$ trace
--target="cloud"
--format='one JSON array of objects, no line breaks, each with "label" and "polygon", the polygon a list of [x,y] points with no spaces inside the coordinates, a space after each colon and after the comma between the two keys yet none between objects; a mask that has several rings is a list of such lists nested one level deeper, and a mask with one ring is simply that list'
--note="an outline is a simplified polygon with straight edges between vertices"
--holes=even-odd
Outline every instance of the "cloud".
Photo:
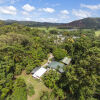
[{"label": "cloud", "polygon": [[61,6],[60,5],[59,3],[58,3],[54,4],[50,5],[53,7]]},{"label": "cloud", "polygon": [[31,18],[25,18],[26,21],[31,21]]},{"label": "cloud", "polygon": [[4,3],[5,1],[4,0],[0,0],[0,4]]},{"label": "cloud", "polygon": [[43,11],[48,13],[52,13],[55,12],[55,9],[51,8],[40,8],[39,11]]},{"label": "cloud", "polygon": [[11,4],[14,4],[18,1],[20,0],[9,0]]},{"label": "cloud", "polygon": [[28,12],[24,11],[22,11],[22,14],[26,16],[30,15],[29,14]]},{"label": "cloud", "polygon": [[5,14],[12,15],[16,15],[17,11],[15,7],[13,6],[6,6],[4,7],[0,7],[0,13]]},{"label": "cloud", "polygon": [[53,23],[58,21],[58,19],[56,18],[39,18],[39,21],[44,22],[53,22]]},{"label": "cloud", "polygon": [[66,15],[61,15],[60,18],[63,19],[69,19],[70,17]]},{"label": "cloud", "polygon": [[91,15],[91,13],[90,12],[79,9],[80,10],[73,9],[72,12],[72,14],[78,17],[79,18],[84,18],[92,16]]},{"label": "cloud", "polygon": [[4,18],[0,17],[0,20],[6,20]]},{"label": "cloud", "polygon": [[30,12],[32,11],[35,10],[35,7],[28,4],[26,4],[22,7],[25,11]]},{"label": "cloud", "polygon": [[0,0],[0,4],[6,3],[15,4],[13,3],[17,2],[21,0]]},{"label": "cloud", "polygon": [[61,13],[66,15],[69,14],[68,10],[62,10]]},{"label": "cloud", "polygon": [[61,5],[59,3],[51,4],[47,2],[45,5],[47,6],[56,7]]},{"label": "cloud", "polygon": [[100,9],[100,4],[96,5],[91,5],[81,4],[81,7],[86,8],[93,10],[97,10]]}]

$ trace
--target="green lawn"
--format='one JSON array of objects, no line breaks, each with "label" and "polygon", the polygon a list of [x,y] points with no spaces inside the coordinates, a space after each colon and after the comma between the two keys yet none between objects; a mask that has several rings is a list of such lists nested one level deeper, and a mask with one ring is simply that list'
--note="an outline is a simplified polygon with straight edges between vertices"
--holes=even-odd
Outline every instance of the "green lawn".
[{"label": "green lawn", "polygon": [[47,91],[50,92],[51,90],[46,87],[43,83],[44,82],[42,82],[39,80],[33,78],[31,74],[30,75],[26,75],[25,72],[24,70],[21,75],[17,76],[18,79],[19,77],[24,79],[27,85],[32,84],[34,88],[35,92],[35,95],[31,96],[32,97],[28,96],[28,100],[40,100],[40,97],[43,91]]},{"label": "green lawn", "polygon": [[42,66],[48,62],[48,60],[46,59],[41,63],[41,67]]},{"label": "green lawn", "polygon": [[100,36],[100,30],[99,30],[95,32],[96,37],[97,36]]},{"label": "green lawn", "polygon": [[35,27],[41,30],[45,30],[43,31],[49,32],[51,30],[57,30],[62,32],[63,31],[67,31],[69,29],[57,29],[57,27],[49,27],[48,29],[45,27]]}]

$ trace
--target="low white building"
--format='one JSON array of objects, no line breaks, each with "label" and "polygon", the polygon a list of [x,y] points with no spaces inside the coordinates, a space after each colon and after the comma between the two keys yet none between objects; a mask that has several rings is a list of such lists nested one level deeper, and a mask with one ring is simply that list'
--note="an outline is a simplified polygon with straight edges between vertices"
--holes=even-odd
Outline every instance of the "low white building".
[{"label": "low white building", "polygon": [[32,73],[31,71],[33,77],[39,79],[40,79],[40,77],[48,70],[42,67],[35,67],[37,68],[33,69]]}]

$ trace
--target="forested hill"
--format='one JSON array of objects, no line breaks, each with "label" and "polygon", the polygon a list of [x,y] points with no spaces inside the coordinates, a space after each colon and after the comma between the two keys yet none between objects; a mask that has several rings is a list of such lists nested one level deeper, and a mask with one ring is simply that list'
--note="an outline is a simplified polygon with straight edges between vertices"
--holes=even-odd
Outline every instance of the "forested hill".
[{"label": "forested hill", "polygon": [[60,28],[77,28],[88,29],[86,28],[90,29],[94,29],[92,28],[99,29],[100,29],[100,18],[86,18],[78,20],[68,23],[64,24],[65,23],[57,23],[43,22],[29,21],[22,21],[10,20],[6,20],[4,21],[6,25],[9,25],[15,23],[21,24],[27,26],[34,27],[47,26],[45,27],[52,26],[58,26]]},{"label": "forested hill", "polygon": [[21,24],[27,26],[34,27],[47,26],[47,27],[50,26],[54,26],[61,25],[61,23],[53,23],[47,22],[43,22],[29,21],[23,21],[9,20],[5,20],[5,24],[8,25],[15,23]]},{"label": "forested hill", "polygon": [[78,20],[65,24],[61,25],[60,28],[80,28],[85,29],[89,28],[90,29],[95,28],[96,29],[100,29],[100,18],[83,18],[85,19]]}]

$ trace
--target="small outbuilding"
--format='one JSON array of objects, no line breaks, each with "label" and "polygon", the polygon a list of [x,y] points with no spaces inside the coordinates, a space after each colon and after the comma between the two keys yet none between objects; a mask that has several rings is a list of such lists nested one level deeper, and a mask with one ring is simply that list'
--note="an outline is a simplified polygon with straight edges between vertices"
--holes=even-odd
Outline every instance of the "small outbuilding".
[{"label": "small outbuilding", "polygon": [[69,65],[71,61],[71,58],[65,57],[60,61],[63,63],[67,65]]},{"label": "small outbuilding", "polygon": [[34,69],[33,70],[31,73],[34,75],[31,75],[35,78],[40,79],[40,77],[48,70],[42,67],[37,67]]},{"label": "small outbuilding", "polygon": [[64,64],[61,63],[56,61],[52,61],[48,66],[48,67],[56,70],[60,70],[58,71],[61,72],[61,73],[65,71],[63,71]]}]

